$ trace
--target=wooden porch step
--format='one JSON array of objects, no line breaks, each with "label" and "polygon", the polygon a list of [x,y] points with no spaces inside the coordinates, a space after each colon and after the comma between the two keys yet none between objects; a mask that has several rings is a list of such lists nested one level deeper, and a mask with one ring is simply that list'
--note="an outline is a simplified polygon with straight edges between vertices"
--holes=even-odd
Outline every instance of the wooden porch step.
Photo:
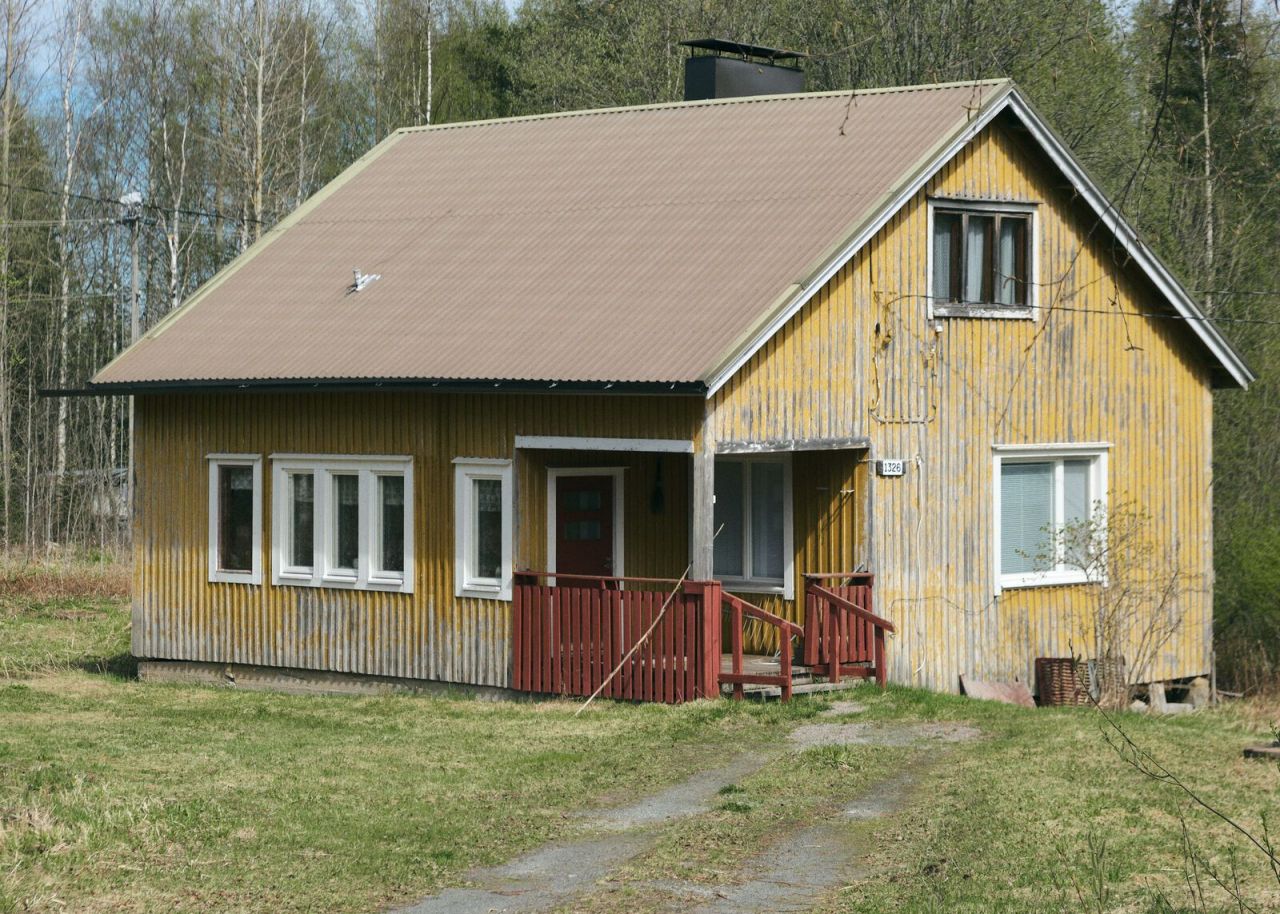
[{"label": "wooden porch step", "polygon": [[[846,668],[843,679],[837,684],[825,680],[826,670],[821,667],[813,668],[799,664],[792,664],[792,695],[836,692],[854,688],[873,677],[873,670],[864,666]],[[743,673],[748,675],[781,676],[781,665],[777,656],[743,655]],[[744,696],[768,700],[782,697],[782,689],[780,685],[747,683],[743,685]],[[730,673],[732,664],[732,656],[725,653],[722,657],[722,673]],[[733,686],[728,683],[721,683],[721,694],[731,694]]]},{"label": "wooden porch step", "polygon": [[[845,679],[838,683],[806,681],[793,683],[792,690],[792,695],[831,693],[844,691],[856,688],[869,680],[863,679]],[[777,686],[748,686],[743,687],[745,696],[765,700],[781,698],[782,692],[781,688]]]}]

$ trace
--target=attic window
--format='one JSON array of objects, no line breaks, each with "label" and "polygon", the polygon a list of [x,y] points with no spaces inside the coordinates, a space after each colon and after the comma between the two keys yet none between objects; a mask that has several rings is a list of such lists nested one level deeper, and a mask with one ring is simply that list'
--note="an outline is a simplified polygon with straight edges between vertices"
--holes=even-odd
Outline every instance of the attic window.
[{"label": "attic window", "polygon": [[930,287],[929,295],[933,316],[994,317],[1027,317],[1031,314],[1034,270],[1032,243],[1034,214],[1030,206],[977,202],[958,203],[938,201],[931,202]]}]

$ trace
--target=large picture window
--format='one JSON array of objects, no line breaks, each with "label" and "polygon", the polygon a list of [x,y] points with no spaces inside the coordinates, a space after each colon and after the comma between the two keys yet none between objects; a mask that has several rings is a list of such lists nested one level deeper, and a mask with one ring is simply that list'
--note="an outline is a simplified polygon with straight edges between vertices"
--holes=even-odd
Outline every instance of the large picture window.
[{"label": "large picture window", "polygon": [[963,205],[938,202],[931,205],[930,292],[933,314],[940,316],[1024,316],[1030,313],[1033,286],[1032,213],[1027,209],[1016,209],[994,204]]},{"label": "large picture window", "polygon": [[995,460],[996,512],[996,574],[1000,588],[1055,584],[1084,583],[1087,579],[1084,570],[1066,563],[1055,531],[1083,526],[1101,517],[1106,495],[1106,445],[998,447]]},{"label": "large picture window", "polygon": [[790,571],[792,559],[790,463],[784,458],[717,458],[715,466],[714,555],[714,574],[732,587],[788,594],[794,588]]},{"label": "large picture window", "polygon": [[512,533],[513,499],[511,461],[502,459],[459,458],[455,460],[455,587],[456,595],[510,600],[512,595]]},{"label": "large picture window", "polygon": [[257,455],[231,454],[209,454],[209,527],[208,548],[209,580],[217,582],[261,584],[261,458]]},{"label": "large picture window", "polygon": [[278,584],[343,587],[412,592],[412,465],[411,458],[328,455],[273,455],[273,581]]}]

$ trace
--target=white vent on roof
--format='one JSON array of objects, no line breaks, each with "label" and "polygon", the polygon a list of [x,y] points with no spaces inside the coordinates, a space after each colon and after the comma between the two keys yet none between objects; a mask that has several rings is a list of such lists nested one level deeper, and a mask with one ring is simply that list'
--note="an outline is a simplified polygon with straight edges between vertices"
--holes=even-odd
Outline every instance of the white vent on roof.
[{"label": "white vent on roof", "polygon": [[353,283],[349,288],[349,292],[359,292],[375,281],[381,278],[380,274],[364,274],[358,269],[353,270],[354,279]]}]

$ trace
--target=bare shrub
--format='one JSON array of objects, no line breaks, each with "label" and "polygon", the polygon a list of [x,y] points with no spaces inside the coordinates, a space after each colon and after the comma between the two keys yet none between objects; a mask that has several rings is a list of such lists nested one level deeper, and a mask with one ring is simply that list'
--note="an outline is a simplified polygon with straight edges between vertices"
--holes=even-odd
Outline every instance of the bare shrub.
[{"label": "bare shrub", "polygon": [[1182,626],[1185,614],[1183,597],[1191,591],[1173,550],[1159,542],[1151,514],[1130,500],[1110,509],[1098,502],[1089,518],[1046,530],[1044,545],[1032,558],[1043,567],[1063,566],[1080,571],[1088,582],[1091,606],[1087,619],[1076,626],[1072,643],[1089,645],[1099,688],[1099,702],[1108,708],[1126,705],[1134,685],[1151,681],[1158,657]]}]

